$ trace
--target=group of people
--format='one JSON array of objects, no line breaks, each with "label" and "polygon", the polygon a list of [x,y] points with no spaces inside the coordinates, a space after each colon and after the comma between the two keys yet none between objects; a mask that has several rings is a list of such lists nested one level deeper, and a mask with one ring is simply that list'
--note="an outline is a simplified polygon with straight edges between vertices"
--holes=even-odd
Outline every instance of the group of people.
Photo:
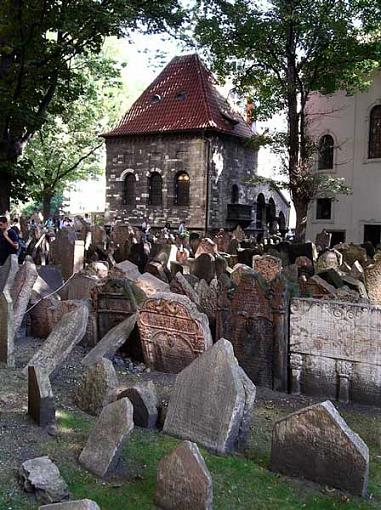
[{"label": "group of people", "polygon": [[11,226],[9,223],[7,217],[3,216],[0,216],[0,265],[3,265],[7,259],[9,255],[15,254],[19,254],[21,249],[20,234],[20,230],[17,218],[13,218]]},{"label": "group of people", "polygon": [[[164,228],[160,231],[164,239],[173,240],[175,239],[175,234],[177,234],[181,239],[185,239],[187,237],[188,233],[184,222],[180,222],[177,231],[173,231],[169,222],[166,222]],[[151,226],[149,222],[149,217],[145,216],[142,223],[141,228],[142,233],[143,231],[143,240],[149,240]]]}]

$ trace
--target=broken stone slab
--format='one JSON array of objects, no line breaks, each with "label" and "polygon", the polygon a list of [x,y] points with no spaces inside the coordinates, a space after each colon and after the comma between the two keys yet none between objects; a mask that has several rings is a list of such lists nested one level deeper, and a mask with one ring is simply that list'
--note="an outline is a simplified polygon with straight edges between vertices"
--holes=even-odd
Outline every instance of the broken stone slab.
[{"label": "broken stone slab", "polygon": [[116,264],[116,268],[117,268],[123,272],[126,277],[133,281],[136,281],[141,275],[141,274],[137,266],[133,263],[128,260],[126,260]]},{"label": "broken stone slab", "polygon": [[49,378],[41,367],[28,366],[28,414],[39,426],[44,427],[51,425],[55,423],[55,408],[53,394]]},{"label": "broken stone slab", "polygon": [[105,335],[87,355],[82,359],[81,363],[86,366],[89,366],[97,362],[103,358],[112,358],[119,348],[127,341],[135,326],[137,319],[137,314],[135,313],[115,326],[105,334]]},{"label": "broken stone slab", "polygon": [[146,272],[141,275],[137,278],[135,282],[138,287],[149,297],[159,292],[169,292],[170,289],[168,284],[162,281],[151,274]]},{"label": "broken stone slab", "polygon": [[271,470],[290,476],[308,479],[315,482],[344,490],[356,495],[365,496],[367,492],[369,461],[369,451],[367,446],[361,438],[351,430],[330,401],[326,401],[302,409],[276,422],[273,429],[270,466]]},{"label": "broken stone slab", "polygon": [[81,304],[70,312],[63,315],[63,316],[46,340],[43,345],[35,354],[24,369],[24,373],[27,374],[27,366],[39,366],[45,370],[47,376],[51,376],[56,369],[60,366],[70,353],[76,344],[80,343],[86,332],[89,311],[86,305]]},{"label": "broken stone slab", "polygon": [[242,420],[248,420],[248,415],[252,410],[255,397],[255,387],[253,383],[249,384],[247,376],[243,378],[242,371],[234,354],[232,345],[227,339],[220,339],[216,344],[195,360],[178,375],[172,396],[169,402],[168,410],[163,430],[165,433],[200,443],[204,446],[219,453],[225,453],[233,450],[237,447],[240,440],[240,432],[245,430],[245,424]]},{"label": "broken stone slab", "polygon": [[124,440],[128,437],[134,426],[133,417],[133,407],[128,398],[123,398],[104,407],[93,429],[90,434],[85,447],[80,454],[79,461],[87,470],[100,477],[103,478],[110,474],[116,466],[119,461],[120,455]]},{"label": "broken stone slab", "polygon": [[344,283],[342,279],[342,277],[338,270],[337,270],[333,268],[329,268],[319,272],[318,276],[337,289],[343,287]]},{"label": "broken stone slab", "polygon": [[97,503],[91,500],[87,499],[83,499],[81,500],[76,500],[46,505],[39,507],[39,510],[101,510]]},{"label": "broken stone slab", "polygon": [[92,365],[88,366],[83,375],[76,394],[76,403],[81,410],[95,416],[99,414],[107,402],[107,397],[112,390],[118,386],[118,379],[112,362],[108,359],[102,358],[99,361]]},{"label": "broken stone slab", "polygon": [[143,383],[132,386],[119,391],[117,398],[118,399],[126,397],[130,400],[133,406],[133,419],[135,425],[144,428],[154,428],[158,420],[158,400],[154,384],[150,381],[145,384]]},{"label": "broken stone slab", "polygon": [[189,441],[183,441],[179,446],[168,455],[161,459],[159,463],[157,475],[157,482],[154,501],[159,508],[166,510],[212,510],[213,492],[213,487],[212,478],[197,445]]},{"label": "broken stone slab", "polygon": [[44,456],[24,461],[19,470],[19,478],[24,490],[29,493],[34,493],[38,500],[44,503],[54,503],[69,499],[69,491],[66,483],[61,476],[58,467],[46,456]]},{"label": "broken stone slab", "polygon": [[33,287],[38,277],[38,275],[36,267],[32,260],[25,260],[24,264],[20,266],[18,271],[16,274],[10,291],[13,303],[14,323],[14,330],[16,334],[22,323],[31,295]]}]

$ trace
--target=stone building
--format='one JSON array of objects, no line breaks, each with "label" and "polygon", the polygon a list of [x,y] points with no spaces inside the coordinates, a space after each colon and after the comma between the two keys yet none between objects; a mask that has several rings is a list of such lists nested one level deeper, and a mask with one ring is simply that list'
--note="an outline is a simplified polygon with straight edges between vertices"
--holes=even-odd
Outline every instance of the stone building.
[{"label": "stone building", "polygon": [[377,72],[370,87],[365,91],[350,95],[343,91],[325,96],[314,93],[308,103],[309,121],[309,131],[318,148],[315,171],[321,174],[333,175],[344,178],[345,184],[351,188],[352,194],[338,196],[336,200],[329,195],[318,197],[310,207],[307,225],[307,237],[313,240],[323,228],[332,233],[332,245],[341,242],[363,243],[369,241],[376,245],[381,242],[381,208],[380,204],[381,172],[381,73]]},{"label": "stone building", "polygon": [[[250,125],[237,113],[233,111],[225,99],[216,89],[214,79],[196,54],[175,57],[143,93],[113,130],[103,135],[106,140],[107,157],[106,176],[106,210],[113,216],[119,217],[135,226],[141,225],[144,216],[148,216],[153,227],[162,228],[168,221],[173,228],[183,221],[190,230],[211,231],[220,228],[233,228],[238,224],[245,228],[250,225],[252,230],[273,228],[277,221],[286,229],[288,222],[288,204],[277,196],[270,201],[268,190],[259,197],[258,189],[246,181],[256,173],[257,153],[250,143],[254,135]],[[260,202],[261,219],[257,222],[255,214],[258,197]]]}]

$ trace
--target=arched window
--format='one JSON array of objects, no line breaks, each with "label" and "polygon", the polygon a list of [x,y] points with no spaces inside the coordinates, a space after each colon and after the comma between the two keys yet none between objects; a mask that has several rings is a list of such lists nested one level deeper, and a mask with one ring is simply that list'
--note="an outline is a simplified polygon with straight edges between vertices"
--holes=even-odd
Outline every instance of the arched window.
[{"label": "arched window", "polygon": [[231,203],[234,204],[239,202],[239,190],[238,185],[234,184],[232,187],[231,194]]},{"label": "arched window", "polygon": [[149,178],[148,182],[149,196],[149,205],[158,206],[162,206],[162,178],[158,172],[153,172]]},{"label": "arched window", "polygon": [[181,172],[176,175],[175,182],[175,201],[176,205],[181,206],[189,206],[189,198],[190,194],[189,192],[190,184],[190,180],[189,175],[185,172]]},{"label": "arched window", "polygon": [[334,149],[334,141],[332,135],[325,135],[321,137],[319,142],[318,155],[318,170],[328,169],[333,169]]},{"label": "arched window", "polygon": [[257,229],[263,229],[266,221],[266,207],[264,194],[260,193],[257,198],[256,213],[256,217]]},{"label": "arched window", "polygon": [[130,173],[126,175],[124,182],[124,204],[130,206],[135,206],[136,202],[136,180],[134,174]]},{"label": "arched window", "polygon": [[381,158],[381,105],[376,105],[378,106],[373,107],[370,114],[369,137],[369,159],[377,158]]}]

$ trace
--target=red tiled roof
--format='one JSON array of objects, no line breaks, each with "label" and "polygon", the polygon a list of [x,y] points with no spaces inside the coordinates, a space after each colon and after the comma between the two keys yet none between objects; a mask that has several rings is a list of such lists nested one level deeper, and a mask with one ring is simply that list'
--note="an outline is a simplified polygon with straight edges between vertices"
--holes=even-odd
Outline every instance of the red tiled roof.
[{"label": "red tiled roof", "polygon": [[232,110],[228,103],[215,87],[212,75],[206,68],[196,54],[174,57],[171,61],[137,100],[115,128],[102,136],[111,137],[140,134],[202,130],[207,129],[225,133],[242,138],[248,138],[254,135],[250,127],[241,116]]}]

